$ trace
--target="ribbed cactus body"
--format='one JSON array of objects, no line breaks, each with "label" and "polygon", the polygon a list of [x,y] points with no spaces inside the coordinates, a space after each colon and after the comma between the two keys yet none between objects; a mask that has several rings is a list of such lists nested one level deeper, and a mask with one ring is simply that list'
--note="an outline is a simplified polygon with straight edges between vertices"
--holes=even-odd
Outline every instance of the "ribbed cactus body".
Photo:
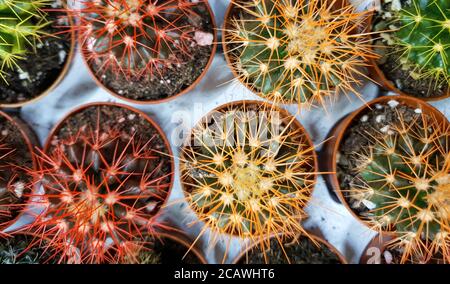
[{"label": "ribbed cactus body", "polygon": [[46,0],[0,0],[0,76],[2,77],[12,69],[17,67],[18,60],[24,60],[28,50],[36,44],[41,36],[45,33],[43,28],[50,23],[46,20],[46,16],[42,9],[52,1]]},{"label": "ribbed cactus body", "polygon": [[328,96],[340,91],[355,92],[354,86],[361,83],[361,69],[366,65],[365,61],[373,55],[367,44],[366,36],[360,33],[362,29],[362,24],[365,18],[363,13],[356,12],[353,7],[344,4],[340,6],[334,1],[321,0],[281,1],[264,0],[250,1],[237,0],[232,2],[238,11],[230,20],[230,25],[225,32],[226,42],[229,46],[231,58],[234,63],[233,67],[244,82],[261,95],[275,101],[286,103],[323,103]]}]

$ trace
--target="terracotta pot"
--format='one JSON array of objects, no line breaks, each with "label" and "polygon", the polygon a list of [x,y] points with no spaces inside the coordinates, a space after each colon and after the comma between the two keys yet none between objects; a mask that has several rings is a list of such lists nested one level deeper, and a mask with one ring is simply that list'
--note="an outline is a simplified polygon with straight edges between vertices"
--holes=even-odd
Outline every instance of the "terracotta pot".
[{"label": "terracotta pot", "polygon": [[388,244],[388,242],[394,239],[393,235],[389,234],[379,234],[374,237],[369,243],[364,250],[360,258],[359,264],[381,264],[382,260],[383,254]]},{"label": "terracotta pot", "polygon": [[[320,244],[324,245],[339,258],[341,264],[348,264],[348,263],[344,256],[333,246],[327,241],[322,238],[317,236],[310,233],[309,233],[311,238],[316,242]],[[238,255],[233,262],[233,264],[238,264],[242,261],[245,261],[245,259],[247,255],[250,251],[254,249],[258,249],[259,243],[260,242],[257,242],[252,244]],[[276,238],[273,236],[268,239]],[[299,236],[302,237],[306,237],[307,239],[307,236]]]},{"label": "terracotta pot", "polygon": [[339,151],[340,146],[344,139],[347,131],[355,120],[361,116],[371,107],[377,104],[385,104],[391,100],[395,100],[414,109],[421,108],[424,114],[432,115],[441,122],[449,123],[448,121],[441,112],[432,106],[421,100],[410,96],[385,96],[373,100],[345,117],[335,126],[330,134],[327,142],[324,147],[324,159],[325,171],[332,174],[324,174],[324,177],[327,183],[342,203],[352,215],[364,225],[370,228],[370,225],[353,211],[347,201],[340,187],[340,183],[337,176],[337,154]]},{"label": "terracotta pot", "polygon": [[[176,232],[160,232],[156,233],[156,238],[159,239],[164,243],[164,239],[169,239],[180,244],[184,247],[186,248],[186,252],[190,251],[187,255],[191,253],[199,260],[199,264],[207,264],[206,260],[200,251],[188,241],[186,236],[184,234]],[[180,260],[175,259],[176,263]]]},{"label": "terracotta pot", "polygon": [[[235,9],[238,9],[233,2],[236,0],[231,0],[231,1],[226,11],[222,31],[223,29],[223,34],[222,45],[224,53],[225,58],[228,66],[232,72],[233,76],[242,84],[248,89],[263,99],[268,99],[262,95],[252,87],[249,83],[242,80],[242,78],[237,72],[234,67],[235,63],[230,57],[230,53],[231,51],[228,45],[229,44],[226,40],[227,35],[232,29],[231,20]],[[349,4],[348,0],[334,0],[333,6],[337,8],[342,7]],[[329,89],[333,90],[336,88],[331,88]]]},{"label": "terracotta pot", "polygon": [[[445,95],[436,97],[425,97],[421,98],[410,95],[402,91],[396,87],[392,81],[388,80],[384,73],[379,66],[376,59],[369,59],[370,65],[368,68],[370,77],[378,84],[387,90],[395,93],[402,96],[410,96],[421,99],[425,101],[437,101],[445,99],[450,97],[450,87]],[[376,11],[373,11],[369,19],[368,24],[369,29],[373,31],[373,19]]]},{"label": "terracotta pot", "polygon": [[[1,111],[0,110],[0,115],[14,125],[17,129],[24,141],[27,146],[27,151],[31,154],[32,164],[33,169],[37,169],[37,162],[34,155],[34,148],[39,146],[39,143],[37,137],[30,127],[21,119],[16,116],[11,116]],[[24,213],[20,212],[16,217],[9,221],[3,224],[0,224],[0,232],[9,227],[18,221],[22,217]],[[24,203],[28,202],[24,199]],[[32,184],[35,184],[34,180]],[[26,204],[19,204],[22,205]]]},{"label": "terracotta pot", "polygon": [[[36,102],[46,96],[58,86],[64,78],[68,72],[72,63],[75,51],[76,40],[74,31],[70,31],[70,48],[69,53],[66,59],[66,61],[57,78],[53,82],[47,89],[37,96],[29,100],[21,102],[15,103],[0,103],[0,107],[5,108],[18,108]],[[73,20],[69,15],[69,21],[71,26],[73,26]]]},{"label": "terracotta pot", "polygon": [[[205,117],[211,117],[211,115],[222,109],[232,109],[235,107],[243,105],[250,106],[255,105],[276,111],[280,113],[280,119],[289,117],[293,117],[287,110],[276,107],[268,103],[263,101],[251,100],[245,100],[241,101],[236,101],[225,104],[218,107],[214,109],[204,116],[202,117],[201,121],[196,124],[191,131],[187,137],[187,143],[191,142],[193,129],[195,129],[202,122]],[[300,129],[304,136],[307,146],[312,149],[314,148],[314,144],[306,130],[297,119],[293,119],[292,125],[297,129]],[[312,178],[312,182],[315,184],[317,180],[318,162],[317,155],[315,151],[311,150],[310,154],[313,160],[311,172]],[[189,191],[182,177],[184,176],[182,171],[180,170],[181,186],[184,194]],[[231,237],[235,237],[237,235],[233,235],[224,233],[222,235]],[[184,156],[182,152],[180,152],[180,160],[184,160]]]},{"label": "terracotta pot", "polygon": [[170,179],[171,179],[168,192],[167,193],[166,200],[161,204],[161,208],[163,208],[167,202],[173,187],[174,179],[174,165],[173,154],[169,142],[166,137],[164,133],[158,124],[152,119],[148,115],[141,111],[124,104],[115,103],[109,102],[99,102],[95,103],[91,103],[83,105],[73,110],[69,113],[56,124],[51,131],[44,145],[43,149],[45,153],[48,153],[51,147],[52,138],[56,136],[60,129],[65,123],[68,118],[88,108],[92,107],[96,107],[107,106],[124,108],[137,114],[146,120],[153,127],[157,130],[166,147],[168,152],[167,157],[171,158],[170,159],[171,169]]},{"label": "terracotta pot", "polygon": [[[214,14],[207,0],[204,3],[211,17],[212,31],[214,37],[211,54],[208,62],[200,76],[189,86],[181,91],[179,93],[167,98],[156,100],[152,100],[146,101],[131,99],[120,95],[113,90],[109,88],[100,81],[94,71],[89,64],[87,60],[87,52],[81,51],[83,60],[91,76],[98,86],[99,86],[113,96],[129,103],[137,104],[142,105],[149,105],[158,104],[170,101],[183,95],[189,92],[195,88],[200,82],[206,74],[209,69],[216,54],[218,37],[217,32],[217,27]],[[81,34],[78,35],[78,41],[81,47],[83,47],[83,38]]]}]

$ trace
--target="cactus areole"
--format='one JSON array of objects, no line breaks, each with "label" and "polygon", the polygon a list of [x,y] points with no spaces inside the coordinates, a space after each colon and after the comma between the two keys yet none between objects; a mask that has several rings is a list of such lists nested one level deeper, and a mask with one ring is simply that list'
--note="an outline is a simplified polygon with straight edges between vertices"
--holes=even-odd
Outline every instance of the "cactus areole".
[{"label": "cactus areole", "polygon": [[383,55],[379,65],[387,79],[392,81],[395,87],[408,94],[424,98],[436,98],[450,95],[450,2],[446,0],[395,0],[384,3],[374,17],[374,29],[381,32],[381,43],[385,46],[378,49]]}]

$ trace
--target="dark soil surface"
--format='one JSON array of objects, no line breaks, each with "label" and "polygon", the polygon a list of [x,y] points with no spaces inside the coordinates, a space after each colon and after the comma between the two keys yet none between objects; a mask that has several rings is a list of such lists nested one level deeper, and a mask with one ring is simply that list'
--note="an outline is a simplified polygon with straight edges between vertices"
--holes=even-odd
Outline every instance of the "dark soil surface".
[{"label": "dark soil surface", "polygon": [[[248,252],[248,255],[239,260],[237,264],[266,264],[265,255],[268,259],[267,264],[340,264],[341,262],[338,256],[325,245],[321,243],[314,244],[308,237],[300,237],[298,240],[293,242],[284,244],[282,249],[279,243],[275,238],[270,241],[270,249],[263,253],[258,247]],[[284,248],[285,254],[283,251]]]},{"label": "dark soil surface", "polygon": [[[169,98],[178,94],[192,85],[201,75],[204,72],[212,54],[213,46],[200,46],[194,43],[188,47],[188,52],[189,56],[180,54],[180,58],[185,62],[181,65],[175,66],[163,75],[163,77],[157,76],[150,78],[129,79],[122,75],[118,75],[109,70],[102,74],[97,75],[96,71],[101,64],[92,62],[90,67],[96,75],[100,82],[104,84],[106,88],[118,95],[128,99],[140,101],[154,101]],[[212,16],[208,11],[205,4],[199,4],[194,10],[204,18],[198,19],[199,23],[184,23],[187,25],[193,25],[199,30],[213,34],[214,30]]]},{"label": "dark soil surface", "polygon": [[[7,70],[6,78],[9,83],[9,86],[4,80],[0,80],[0,104],[13,104],[25,102],[31,100],[40,95],[50,87],[58,78],[66,65],[70,53],[71,43],[71,38],[69,33],[53,37],[47,36],[42,38],[42,42],[37,44],[35,51],[32,46],[28,48],[28,53],[25,60],[18,61],[21,71],[17,69],[11,71]],[[62,31],[51,26],[45,27],[45,33],[54,34]],[[50,20],[56,22],[59,17],[55,14],[50,14],[48,18]]]},{"label": "dark soil surface", "polygon": [[[353,182],[357,182],[356,162],[358,159],[358,153],[362,153],[371,143],[367,138],[367,133],[381,135],[386,126],[398,121],[399,117],[398,113],[403,116],[406,124],[421,115],[420,111],[401,104],[392,107],[388,104],[377,104],[371,109],[357,117],[348,128],[345,133],[339,149],[338,155],[337,174],[341,189],[347,199],[347,202],[356,213],[361,216],[369,210],[363,203],[355,202],[349,198],[346,190],[349,190]],[[397,102],[393,96],[391,102]]]},{"label": "dark soil surface", "polygon": [[21,133],[15,125],[4,117],[0,115],[0,204],[0,229],[13,219],[18,216],[20,210],[25,203],[26,199],[24,195],[29,192],[29,184],[31,180],[24,169],[31,169],[33,165],[32,158],[25,140]]},{"label": "dark soil surface", "polygon": [[[379,48],[379,50],[383,56],[379,61],[378,65],[383,72],[386,78],[393,83],[396,88],[406,93],[415,97],[424,98],[438,97],[446,95],[450,88],[448,84],[441,83],[436,87],[436,81],[431,78],[422,78],[418,80],[410,76],[412,68],[404,70],[400,61],[400,57],[404,52],[401,50],[388,45],[386,40],[377,40],[375,44],[377,46],[383,46]],[[373,29],[381,31],[386,30],[386,28],[380,30],[375,27],[385,20],[383,18],[383,13],[390,10],[391,3],[385,3],[382,7],[382,11],[375,13],[373,25]],[[401,0],[402,5],[406,4],[407,0]],[[414,71],[418,72],[420,71],[414,70]]]}]

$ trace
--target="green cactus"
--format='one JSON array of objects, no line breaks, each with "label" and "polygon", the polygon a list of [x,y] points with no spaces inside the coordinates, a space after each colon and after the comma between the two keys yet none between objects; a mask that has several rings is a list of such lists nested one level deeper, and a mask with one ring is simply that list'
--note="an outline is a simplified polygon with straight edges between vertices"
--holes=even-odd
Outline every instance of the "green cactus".
[{"label": "green cactus", "polygon": [[416,79],[427,78],[432,78],[435,83],[433,87],[438,87],[443,83],[449,86],[450,82],[450,1],[446,0],[411,0],[410,2],[402,1],[402,7],[390,7],[395,12],[389,24],[392,24],[394,28],[392,32],[394,44],[398,46],[402,52],[401,61],[403,66],[410,70],[411,76]]},{"label": "green cactus", "polygon": [[233,66],[240,79],[261,96],[277,102],[301,104],[322,104],[327,100],[332,100],[340,91],[358,93],[354,85],[361,85],[363,74],[360,70],[367,65],[368,59],[375,57],[361,28],[368,12],[357,12],[353,6],[346,4],[338,5],[335,1],[323,0],[301,0],[297,1],[271,0],[256,0],[252,1],[236,0],[232,4],[241,12],[235,13],[225,31],[225,40]]},{"label": "green cactus", "polygon": [[214,236],[229,234],[238,236],[242,239],[248,238],[260,242],[262,246],[266,245],[271,234],[282,233],[288,237],[304,230],[299,221],[307,216],[304,208],[311,197],[311,192],[315,182],[315,166],[313,150],[303,129],[296,124],[294,117],[287,116],[272,106],[244,101],[216,109],[213,114],[204,118],[192,131],[191,143],[182,148],[181,179],[184,186],[187,201],[196,213],[199,220],[205,223],[206,227],[211,229]]},{"label": "green cactus", "polygon": [[358,165],[355,170],[358,174],[350,190],[350,196],[359,203],[363,204],[369,209],[363,216],[377,229],[392,231],[398,233],[398,238],[394,240],[393,245],[400,246],[403,250],[402,262],[410,261],[417,262],[426,262],[438,255],[445,262],[450,262],[449,246],[450,238],[449,222],[450,218],[450,135],[450,129],[433,118],[426,115],[419,115],[412,121],[407,122],[401,114],[397,112],[398,122],[390,124],[377,134],[369,134],[367,153],[359,154]]},{"label": "green cactus", "polygon": [[18,61],[25,59],[30,47],[35,47],[41,36],[46,35],[44,28],[50,23],[46,18],[46,13],[41,9],[50,4],[52,0],[0,0],[0,77],[8,84],[6,76],[9,71],[19,67]]}]

